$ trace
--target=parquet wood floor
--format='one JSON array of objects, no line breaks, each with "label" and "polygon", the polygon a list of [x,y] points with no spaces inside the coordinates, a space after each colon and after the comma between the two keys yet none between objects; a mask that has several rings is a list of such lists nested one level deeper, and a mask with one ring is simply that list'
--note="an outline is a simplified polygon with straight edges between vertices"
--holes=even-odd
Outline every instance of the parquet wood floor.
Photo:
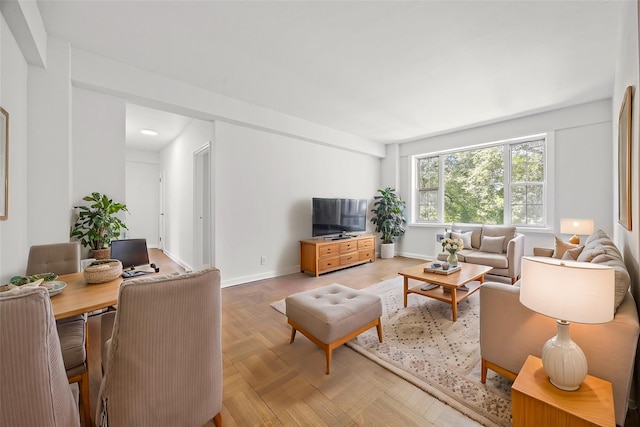
[{"label": "parquet wood floor", "polygon": [[[263,280],[222,289],[223,321],[222,331],[224,378],[222,415],[224,426],[356,426],[477,426],[478,424],[409,383],[347,347],[342,346],[333,352],[332,374],[325,376],[325,356],[323,351],[299,333],[293,344],[289,344],[290,330],[285,317],[270,307],[270,303],[283,298],[290,294],[332,283],[338,283],[360,289],[384,280],[396,277],[399,270],[423,262],[415,259],[395,257],[316,277],[301,273]],[[99,318],[90,318],[90,376],[92,405],[94,409],[100,383]],[[159,251],[149,254],[163,271],[180,270]],[[211,421],[206,427],[215,425]]]}]

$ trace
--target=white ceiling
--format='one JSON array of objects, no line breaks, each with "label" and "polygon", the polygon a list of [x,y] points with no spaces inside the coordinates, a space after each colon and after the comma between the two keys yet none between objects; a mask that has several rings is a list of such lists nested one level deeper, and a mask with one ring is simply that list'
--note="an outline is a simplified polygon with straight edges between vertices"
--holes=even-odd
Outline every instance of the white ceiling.
[{"label": "white ceiling", "polygon": [[[47,31],[70,41],[73,46],[271,109],[383,143],[403,141],[528,114],[611,97],[616,62],[621,3],[617,1],[349,1],[48,1],[38,2]],[[159,127],[151,124],[137,125],[128,117],[128,126]]]},{"label": "white ceiling", "polygon": [[[126,143],[128,148],[149,151],[158,151],[179,136],[190,123],[194,119],[171,113],[157,110],[133,104],[127,104],[126,109]],[[144,129],[153,130],[159,133],[156,137],[140,133]]]}]

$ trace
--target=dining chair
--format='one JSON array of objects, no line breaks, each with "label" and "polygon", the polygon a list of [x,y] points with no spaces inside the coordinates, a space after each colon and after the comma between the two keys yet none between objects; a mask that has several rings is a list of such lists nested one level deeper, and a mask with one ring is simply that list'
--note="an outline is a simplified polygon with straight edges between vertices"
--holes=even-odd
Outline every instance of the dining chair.
[{"label": "dining chair", "polygon": [[101,427],[174,425],[199,427],[213,419],[218,427],[222,426],[221,408],[222,403],[221,303],[220,276],[218,269],[208,269],[193,273],[137,279],[123,282],[119,291],[117,310],[102,315],[101,322],[113,326],[102,333],[105,352],[103,363],[104,371],[97,402],[96,425]]},{"label": "dining chair", "polygon": [[[86,356],[87,316],[83,314],[60,320],[56,322],[64,363],[69,383],[78,383],[80,390],[80,400],[86,425],[91,426],[90,416],[89,377]],[[31,246],[28,257],[26,275],[31,275],[49,272],[61,275],[80,272],[80,242],[66,242],[61,243],[38,245]]]},{"label": "dining chair", "polygon": [[23,287],[0,293],[0,390],[0,426],[37,426],[66,427],[80,426],[80,418],[77,405],[65,372],[60,344],[50,300],[47,290],[41,287]]}]

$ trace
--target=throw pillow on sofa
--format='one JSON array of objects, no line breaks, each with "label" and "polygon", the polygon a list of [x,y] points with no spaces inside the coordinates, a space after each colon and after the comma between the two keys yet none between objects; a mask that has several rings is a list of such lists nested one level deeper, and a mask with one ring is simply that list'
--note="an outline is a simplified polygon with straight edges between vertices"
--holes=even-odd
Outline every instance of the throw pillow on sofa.
[{"label": "throw pillow on sofa", "polygon": [[451,238],[456,239],[462,239],[463,243],[464,249],[471,249],[472,247],[472,235],[473,231],[470,231],[466,232],[461,232],[463,233],[455,232],[451,232]]},{"label": "throw pillow on sofa", "polygon": [[482,236],[481,243],[479,251],[482,252],[498,253],[499,254],[503,253],[503,247],[505,236],[494,237],[490,236]]},{"label": "throw pillow on sofa", "polygon": [[562,259],[566,251],[578,247],[578,245],[567,242],[565,242],[561,239],[556,236],[554,236],[555,240],[555,248],[552,258]]},{"label": "throw pillow on sofa", "polygon": [[503,244],[502,253],[506,253],[509,241],[510,241],[516,237],[516,226],[491,225],[482,225],[482,237],[488,236],[489,237],[504,237]]},{"label": "throw pillow on sofa", "polygon": [[562,260],[569,260],[576,261],[581,254],[584,249],[583,245],[570,249],[566,250],[563,256],[562,255]]}]

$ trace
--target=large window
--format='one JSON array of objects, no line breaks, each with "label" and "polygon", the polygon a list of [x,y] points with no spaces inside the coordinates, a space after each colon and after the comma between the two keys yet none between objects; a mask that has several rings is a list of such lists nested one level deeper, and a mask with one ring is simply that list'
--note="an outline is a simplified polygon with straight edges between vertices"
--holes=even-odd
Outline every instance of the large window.
[{"label": "large window", "polygon": [[457,151],[415,157],[416,184],[414,222],[423,223],[442,223],[508,224],[539,227],[546,225],[545,210],[545,158],[546,140],[543,135],[534,138],[515,140],[492,145]]}]

